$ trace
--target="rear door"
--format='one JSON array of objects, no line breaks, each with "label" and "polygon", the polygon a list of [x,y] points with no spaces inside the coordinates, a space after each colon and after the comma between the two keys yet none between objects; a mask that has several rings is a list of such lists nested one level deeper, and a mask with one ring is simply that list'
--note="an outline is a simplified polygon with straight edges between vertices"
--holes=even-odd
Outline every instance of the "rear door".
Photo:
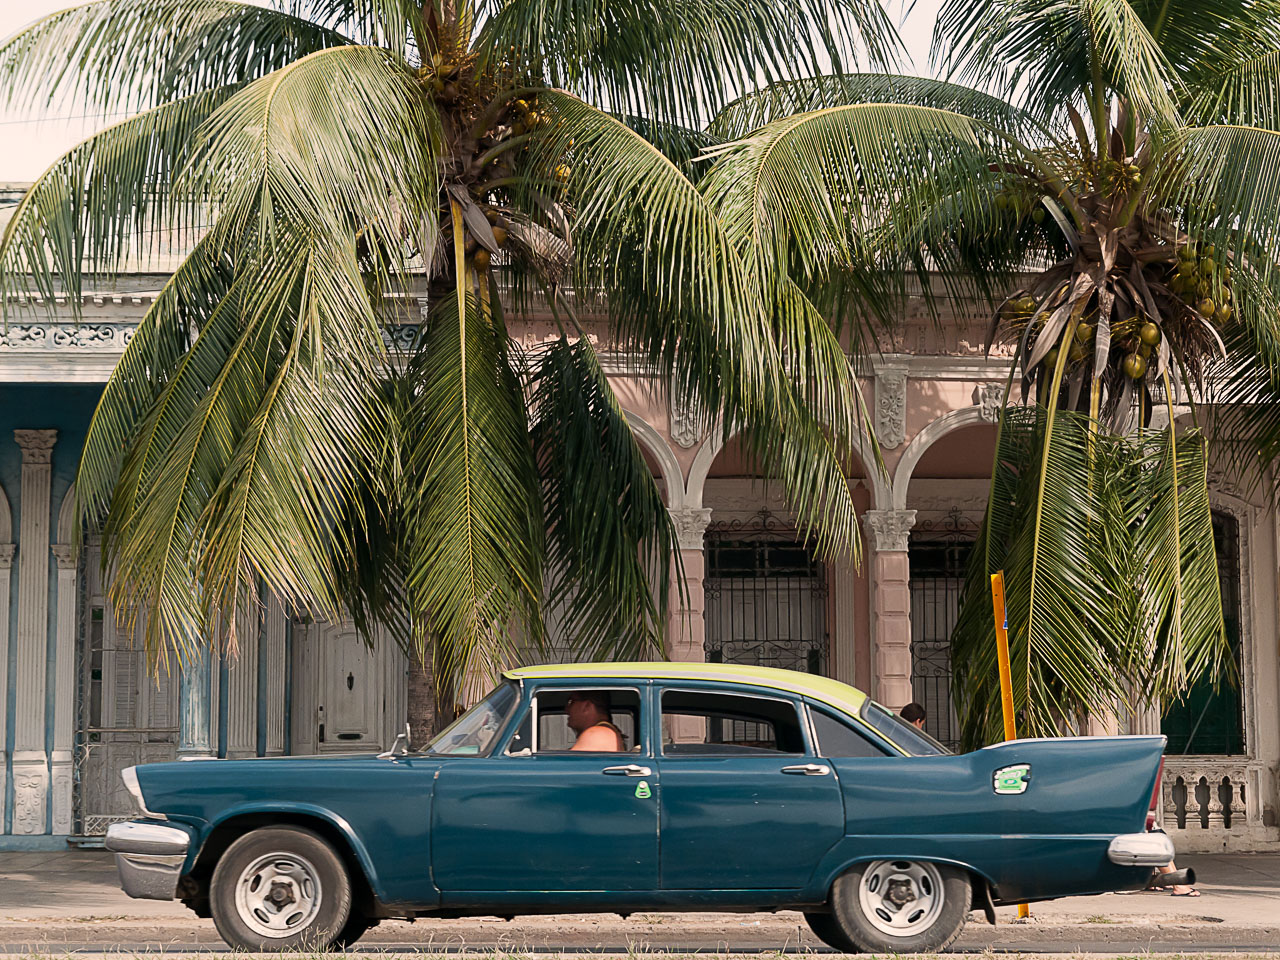
[{"label": "rear door", "polygon": [[844,834],[843,800],[834,771],[811,751],[801,706],[790,698],[720,689],[670,686],[658,691],[660,715],[661,835],[660,869],[663,890],[800,889],[806,885],[818,861]]}]

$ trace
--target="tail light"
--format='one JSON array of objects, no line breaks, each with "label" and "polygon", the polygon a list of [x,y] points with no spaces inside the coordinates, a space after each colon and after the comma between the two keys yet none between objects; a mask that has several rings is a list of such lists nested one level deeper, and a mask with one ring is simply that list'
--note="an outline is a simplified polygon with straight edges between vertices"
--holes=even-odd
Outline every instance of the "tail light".
[{"label": "tail light", "polygon": [[1158,768],[1146,818],[1145,829],[1149,831],[1155,826],[1158,809],[1160,803],[1163,771],[1165,761],[1162,755]]}]

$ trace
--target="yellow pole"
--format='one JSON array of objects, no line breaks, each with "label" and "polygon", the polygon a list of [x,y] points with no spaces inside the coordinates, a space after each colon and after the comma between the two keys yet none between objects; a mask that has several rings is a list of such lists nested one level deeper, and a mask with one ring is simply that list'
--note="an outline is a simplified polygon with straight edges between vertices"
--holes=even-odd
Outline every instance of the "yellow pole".
[{"label": "yellow pole", "polygon": [[[997,653],[1005,741],[1016,739],[1016,730],[1007,629],[1008,625],[1005,598],[1003,570],[991,575],[991,586],[993,601],[993,609],[997,642]],[[1029,917],[1029,908],[1027,904],[1018,904],[1018,917],[1021,919]]]}]

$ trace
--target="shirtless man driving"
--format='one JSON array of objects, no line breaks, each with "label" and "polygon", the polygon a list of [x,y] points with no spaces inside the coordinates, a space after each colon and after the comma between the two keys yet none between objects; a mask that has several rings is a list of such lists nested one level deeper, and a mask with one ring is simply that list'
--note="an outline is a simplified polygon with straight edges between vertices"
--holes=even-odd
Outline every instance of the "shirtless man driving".
[{"label": "shirtless man driving", "polygon": [[570,750],[576,751],[605,752],[624,752],[625,748],[622,732],[610,721],[609,699],[608,694],[602,691],[584,691],[572,693],[566,703],[567,721],[569,728],[577,734],[577,738]]}]

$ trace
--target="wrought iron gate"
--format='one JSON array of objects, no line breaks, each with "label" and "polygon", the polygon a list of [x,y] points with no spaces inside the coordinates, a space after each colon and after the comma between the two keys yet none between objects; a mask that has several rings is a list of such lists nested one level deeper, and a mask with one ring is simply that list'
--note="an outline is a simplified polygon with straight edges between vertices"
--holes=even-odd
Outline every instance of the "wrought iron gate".
[{"label": "wrought iron gate", "polygon": [[705,615],[705,651],[708,662],[728,662],[776,667],[818,674],[826,673],[828,642],[826,615],[827,579],[823,566],[805,544],[768,530],[767,517],[760,523],[764,530],[712,529],[706,538]]},{"label": "wrought iron gate", "polygon": [[82,836],[104,835],[109,824],[135,815],[132,801],[119,775],[123,769],[136,764],[175,759],[177,746],[177,677],[162,668],[158,675],[150,674],[142,644],[117,626],[113,608],[103,589],[97,547],[88,547],[81,561],[79,715],[77,736],[75,808],[77,829]]},{"label": "wrought iron gate", "polygon": [[973,545],[963,529],[963,522],[954,517],[944,530],[932,532],[927,529],[913,535],[909,546],[912,638],[912,697],[926,709],[926,730],[942,743],[953,749],[959,745],[959,728],[951,696],[952,669],[950,653],[951,635],[957,621],[967,562]]}]

